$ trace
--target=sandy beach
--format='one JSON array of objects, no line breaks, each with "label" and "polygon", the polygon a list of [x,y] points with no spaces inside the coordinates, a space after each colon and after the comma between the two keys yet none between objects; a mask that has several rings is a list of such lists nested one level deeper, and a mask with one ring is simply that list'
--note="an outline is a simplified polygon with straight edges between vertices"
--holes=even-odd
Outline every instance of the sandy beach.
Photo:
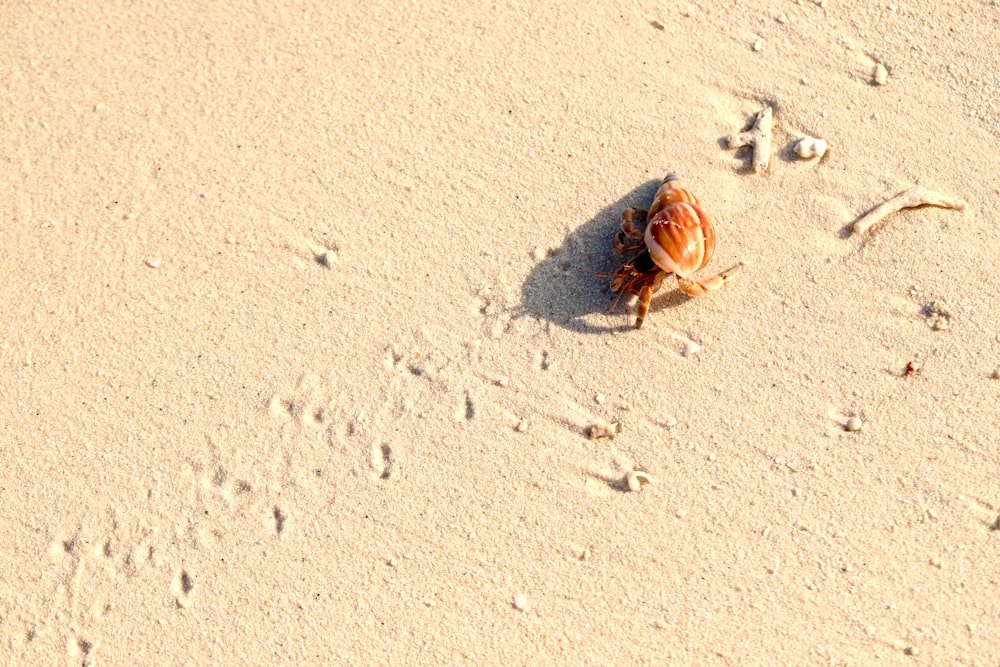
[{"label": "sandy beach", "polygon": [[[1000,665],[1000,88],[1000,4],[997,0],[636,2],[221,2],[64,3],[45,1],[0,6],[0,513],[0,665]],[[690,298],[667,276],[637,330],[635,299],[613,293],[608,279],[629,258],[612,252],[624,208],[645,209],[667,172],[677,173],[713,223],[717,246],[697,280],[743,265],[721,289]],[[952,204],[908,206],[883,216],[879,205],[914,187]],[[827,142],[821,158],[796,153],[803,138]]]}]

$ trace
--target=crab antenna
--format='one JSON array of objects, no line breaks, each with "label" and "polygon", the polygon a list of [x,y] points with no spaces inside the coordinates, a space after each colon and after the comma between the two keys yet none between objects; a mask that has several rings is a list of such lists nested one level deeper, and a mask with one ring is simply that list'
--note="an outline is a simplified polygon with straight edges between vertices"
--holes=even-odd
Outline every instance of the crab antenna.
[{"label": "crab antenna", "polygon": [[616,298],[609,309],[609,312],[613,312],[622,296],[626,293],[631,286],[639,277],[634,277],[619,288]]}]

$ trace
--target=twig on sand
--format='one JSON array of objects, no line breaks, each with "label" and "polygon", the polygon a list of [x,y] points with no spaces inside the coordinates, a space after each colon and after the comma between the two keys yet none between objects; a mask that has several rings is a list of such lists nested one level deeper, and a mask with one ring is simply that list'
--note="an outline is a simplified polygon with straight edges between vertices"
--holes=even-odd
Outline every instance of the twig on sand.
[{"label": "twig on sand", "polygon": [[926,205],[959,210],[964,210],[967,205],[963,200],[930,190],[921,186],[915,186],[892,197],[856,220],[853,226],[853,234],[858,235],[863,233],[888,215],[906,208],[912,208]]}]

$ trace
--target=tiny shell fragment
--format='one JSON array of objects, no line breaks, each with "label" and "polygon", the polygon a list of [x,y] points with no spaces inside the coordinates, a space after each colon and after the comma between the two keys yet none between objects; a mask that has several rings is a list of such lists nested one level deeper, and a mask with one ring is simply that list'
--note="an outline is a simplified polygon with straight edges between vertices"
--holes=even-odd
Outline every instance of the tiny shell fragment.
[{"label": "tiny shell fragment", "polygon": [[883,64],[879,63],[876,66],[873,77],[873,81],[875,85],[882,86],[886,84],[888,80],[888,72],[886,68]]},{"label": "tiny shell fragment", "polygon": [[952,313],[950,305],[943,300],[936,300],[927,304],[924,308],[924,312],[928,317],[931,328],[936,331],[949,330]]},{"label": "tiny shell fragment", "polygon": [[587,434],[592,441],[600,438],[612,438],[621,431],[621,425],[617,422],[613,422],[611,423],[595,423],[588,427]]},{"label": "tiny shell fragment", "polygon": [[683,356],[689,358],[697,353],[701,350],[701,346],[693,341],[687,341],[682,352]]},{"label": "tiny shell fragment", "polygon": [[651,478],[647,473],[640,471],[628,471],[625,476],[625,482],[630,491],[636,492],[640,491],[642,485],[651,482]]}]

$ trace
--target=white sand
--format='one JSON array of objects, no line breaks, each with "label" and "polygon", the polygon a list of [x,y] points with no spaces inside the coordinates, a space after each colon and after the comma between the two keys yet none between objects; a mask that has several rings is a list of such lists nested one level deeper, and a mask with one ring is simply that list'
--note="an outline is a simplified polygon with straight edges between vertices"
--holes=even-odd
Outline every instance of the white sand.
[{"label": "white sand", "polygon": [[[284,3],[257,11],[245,3],[14,3],[0,7],[0,394],[0,664],[163,664],[594,664],[997,664],[1000,660],[1000,382],[989,377],[1000,364],[1000,223],[1000,59],[997,2],[655,3],[644,0],[591,10],[560,3]],[[720,244],[705,276],[745,261],[741,276],[720,292],[692,300],[664,288],[638,333],[628,307],[611,314],[607,281],[590,275],[615,268],[609,244],[624,205],[644,206],[664,173],[678,171],[715,221]],[[849,228],[861,214],[915,183],[968,201],[965,212],[928,208],[898,212],[859,239]],[[774,152],[767,172],[749,173],[749,155],[721,144],[768,103],[775,108]],[[821,161],[798,160],[792,147],[804,135],[827,139],[831,149]],[[934,330],[922,309],[940,299],[951,305],[946,329]],[[587,439],[590,425],[621,423],[615,439]],[[622,480],[635,467],[653,481],[630,493]],[[871,83],[877,62],[888,67],[887,85]],[[861,432],[843,430],[850,415],[864,420]]]}]

